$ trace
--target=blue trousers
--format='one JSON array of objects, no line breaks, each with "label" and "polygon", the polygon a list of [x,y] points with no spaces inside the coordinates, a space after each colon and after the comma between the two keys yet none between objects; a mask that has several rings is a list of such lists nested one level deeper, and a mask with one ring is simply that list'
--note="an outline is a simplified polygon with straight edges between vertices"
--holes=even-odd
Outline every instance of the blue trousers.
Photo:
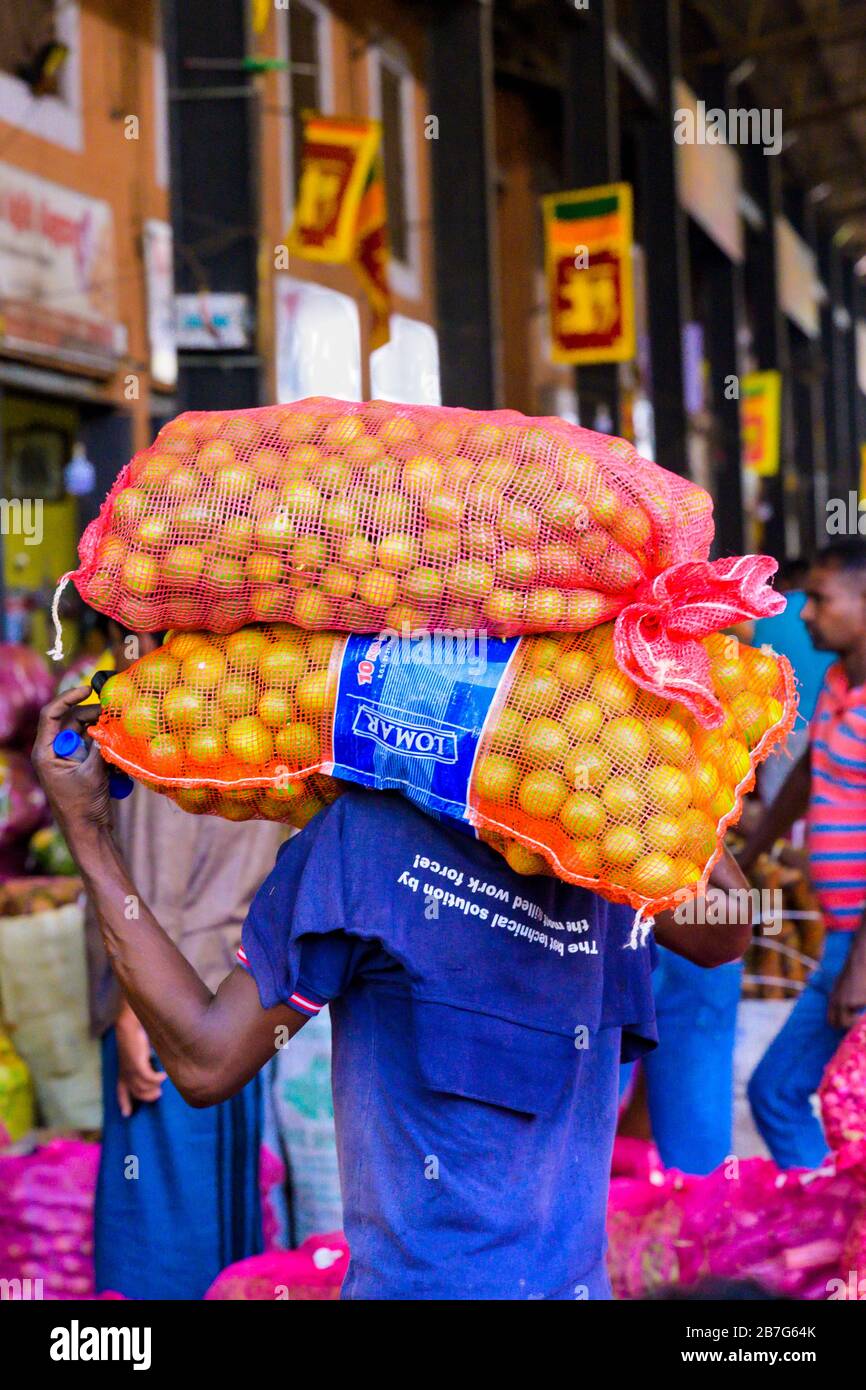
[{"label": "blue trousers", "polygon": [[229,1101],[202,1110],[189,1107],[169,1079],[163,1083],[161,1098],[153,1103],[136,1103],[131,1118],[122,1117],[116,1095],[118,1068],[116,1036],[112,1028],[103,1039],[103,1141],[95,1202],[94,1235],[97,1291],[114,1290],[134,1299],[198,1300],[225,1265],[262,1251],[261,1214],[258,1177],[262,1119],[262,1090],[258,1076]]},{"label": "blue trousers", "polygon": [[750,1079],[748,1093],[755,1121],[776,1163],[782,1168],[803,1167],[812,1169],[819,1166],[828,1152],[820,1121],[813,1112],[810,1099],[820,1083],[824,1069],[845,1036],[844,1031],[829,1026],[827,1015],[830,993],[847,960],[854,937],[854,932],[832,932],[827,934],[821,963],[810,979],[782,1028],[767,1050]]},{"label": "blue trousers", "polygon": [[659,946],[658,964],[653,977],[659,1045],[643,1059],[652,1132],[664,1164],[695,1174],[706,1174],[718,1166],[731,1152],[733,1107],[733,1057],[742,972],[741,962],[733,962],[710,970],[696,965]]}]

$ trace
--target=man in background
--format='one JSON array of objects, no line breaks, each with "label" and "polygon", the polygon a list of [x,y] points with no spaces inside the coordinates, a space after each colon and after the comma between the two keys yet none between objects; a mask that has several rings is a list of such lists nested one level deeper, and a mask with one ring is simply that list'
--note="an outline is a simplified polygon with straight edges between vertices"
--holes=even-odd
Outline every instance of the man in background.
[{"label": "man in background", "polygon": [[826,935],[823,959],[750,1080],[749,1097],[756,1122],[779,1167],[818,1167],[827,1152],[823,1132],[810,1104],[825,1066],[866,1005],[866,544],[860,539],[834,544],[820,553],[807,578],[802,619],[817,650],[836,654],[838,659],[827,670],[810,726],[810,742],[756,828],[739,859],[746,870],[803,816],[807,815],[807,844],[810,873],[825,921]]},{"label": "man in background", "polygon": [[[114,1290],[131,1298],[200,1299],[221,1268],[260,1251],[262,1247],[258,1171],[262,1118],[261,1078],[257,1076],[233,1098],[207,1110],[191,1108],[162,1070],[144,1028],[123,998],[104,949],[94,910],[88,908],[87,939],[92,1025],[102,1042],[104,1115],[102,1151],[95,1205],[96,1290]],[[233,967],[244,920],[255,892],[272,867],[285,828],[268,822],[235,823],[186,813],[168,799],[138,785],[130,797],[113,804],[115,841],[133,873],[141,904],[131,900],[126,909],[132,919],[149,908],[208,987],[214,990]],[[114,668],[120,671],[160,643],[155,634],[125,634],[112,622],[110,636]]]},{"label": "man in background", "polygon": [[754,624],[751,642],[756,647],[769,646],[789,660],[798,683],[798,718],[785,743],[771,755],[759,770],[758,785],[762,801],[768,805],[775,799],[786,779],[792,760],[796,762],[807,748],[809,739],[809,728],[826,672],[834,660],[831,654],[816,647],[803,618],[803,610],[807,601],[805,585],[810,566],[804,559],[791,560],[780,568],[775,587],[787,597],[787,606],[783,612],[775,616],[758,619]]}]

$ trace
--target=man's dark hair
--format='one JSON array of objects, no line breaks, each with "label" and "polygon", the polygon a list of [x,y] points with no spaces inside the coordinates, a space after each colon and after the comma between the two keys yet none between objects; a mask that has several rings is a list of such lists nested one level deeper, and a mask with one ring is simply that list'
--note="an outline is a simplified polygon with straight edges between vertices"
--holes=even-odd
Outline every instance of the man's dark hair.
[{"label": "man's dark hair", "polygon": [[818,551],[815,558],[815,564],[820,567],[841,569],[846,572],[866,572],[866,539],[857,537],[850,537],[833,543]]},{"label": "man's dark hair", "polygon": [[776,587],[780,589],[796,589],[801,587],[809,569],[809,562],[803,556],[783,561],[780,565],[776,580]]}]

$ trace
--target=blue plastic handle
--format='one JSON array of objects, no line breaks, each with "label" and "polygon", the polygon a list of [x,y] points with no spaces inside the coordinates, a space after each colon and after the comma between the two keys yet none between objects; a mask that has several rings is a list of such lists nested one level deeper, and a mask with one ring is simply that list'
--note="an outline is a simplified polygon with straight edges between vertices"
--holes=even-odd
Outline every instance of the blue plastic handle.
[{"label": "blue plastic handle", "polygon": [[[58,733],[53,740],[52,747],[56,757],[78,761],[84,761],[88,755],[87,747],[82,736],[72,729],[66,729]],[[109,773],[109,794],[113,799],[121,800],[130,795],[134,788],[134,783],[128,775],[120,770],[112,768]]]}]

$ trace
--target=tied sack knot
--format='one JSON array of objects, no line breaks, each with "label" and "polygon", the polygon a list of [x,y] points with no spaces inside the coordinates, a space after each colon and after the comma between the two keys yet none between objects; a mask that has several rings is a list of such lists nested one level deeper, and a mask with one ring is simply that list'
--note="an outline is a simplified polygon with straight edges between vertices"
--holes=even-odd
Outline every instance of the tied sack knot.
[{"label": "tied sack knot", "polygon": [[680,701],[705,728],[716,728],[724,722],[724,710],[714,691],[708,655],[701,640],[739,621],[780,614],[787,604],[784,596],[773,591],[768,582],[777,569],[777,560],[765,555],[749,555],[712,561],[700,560],[679,563],[658,574],[617,616],[614,632],[614,653],[619,666],[639,687],[663,698]]}]

